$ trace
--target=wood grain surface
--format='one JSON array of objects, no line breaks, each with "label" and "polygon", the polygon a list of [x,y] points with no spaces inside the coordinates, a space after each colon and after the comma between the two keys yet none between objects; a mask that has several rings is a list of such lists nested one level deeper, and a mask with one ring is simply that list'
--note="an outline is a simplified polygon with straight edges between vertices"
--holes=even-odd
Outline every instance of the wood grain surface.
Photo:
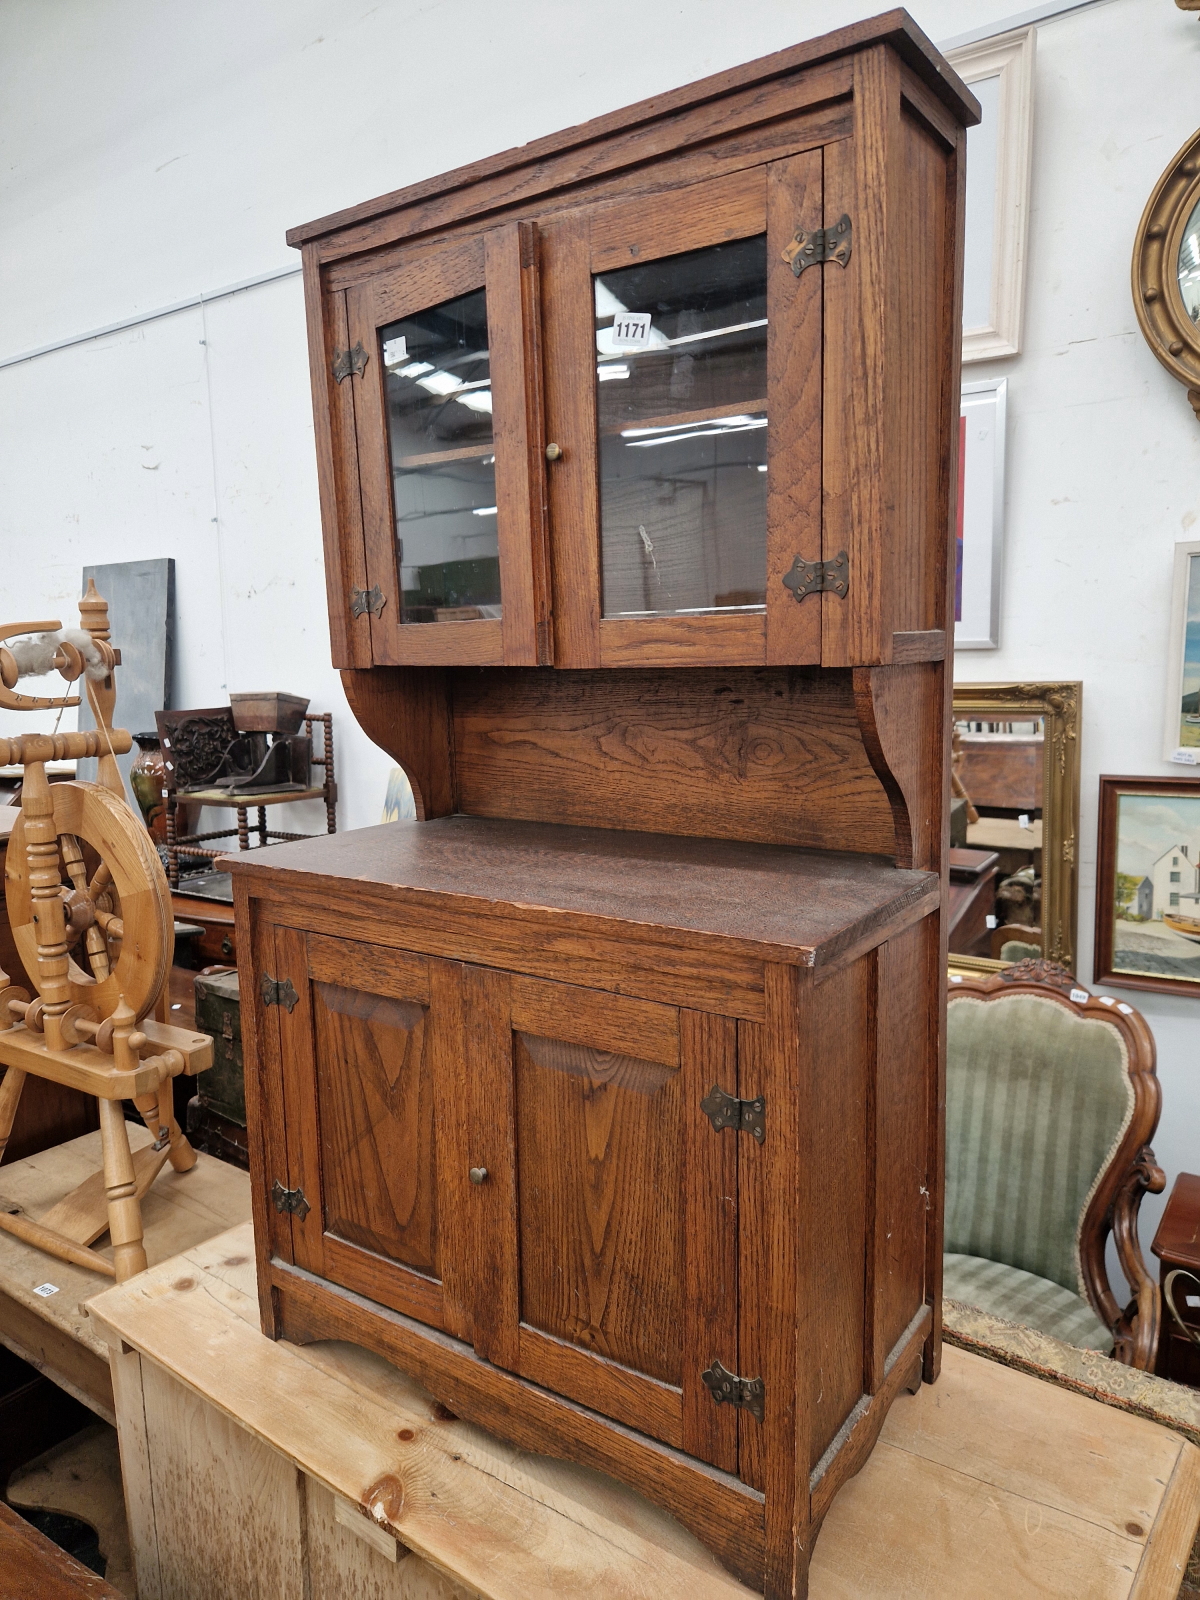
[{"label": "wood grain surface", "polygon": [[734,950],[819,966],[866,930],[882,930],[909,909],[937,900],[938,884],[932,874],[900,871],[870,856],[792,850],[761,844],[456,816],[425,824],[397,823],[272,847],[268,862],[256,862],[253,852],[228,860],[236,881],[277,889],[285,883],[329,894],[333,879],[352,882],[354,900],[360,906],[372,888],[387,889],[392,907],[427,896],[436,906],[514,907],[527,914],[540,910],[602,933],[612,923],[655,930],[657,939],[708,940]]}]

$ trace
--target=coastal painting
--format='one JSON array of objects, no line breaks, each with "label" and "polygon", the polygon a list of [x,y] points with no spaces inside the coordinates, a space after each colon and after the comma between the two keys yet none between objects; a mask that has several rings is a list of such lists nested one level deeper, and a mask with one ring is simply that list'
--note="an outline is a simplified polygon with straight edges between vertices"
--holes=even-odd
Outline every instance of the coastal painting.
[{"label": "coastal painting", "polygon": [[1176,545],[1176,553],[1169,656],[1170,661],[1166,722],[1165,758],[1175,762],[1200,765],[1200,542]]},{"label": "coastal painting", "polygon": [[1097,930],[1097,977],[1100,981],[1200,993],[1200,779],[1128,780],[1102,778],[1099,923]]}]

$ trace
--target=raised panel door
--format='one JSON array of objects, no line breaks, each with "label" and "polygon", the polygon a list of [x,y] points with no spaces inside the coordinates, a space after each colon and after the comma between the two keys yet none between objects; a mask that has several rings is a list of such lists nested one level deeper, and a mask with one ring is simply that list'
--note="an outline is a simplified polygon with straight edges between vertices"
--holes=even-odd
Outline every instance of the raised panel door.
[{"label": "raised panel door", "polygon": [[435,1326],[463,1333],[461,1317],[445,1303],[443,1277],[454,1279],[454,1227],[446,1225],[445,1181],[458,1164],[453,1160],[456,1120],[443,1114],[448,1095],[444,1033],[454,1031],[457,996],[455,964],[280,927],[275,932],[277,980],[292,985],[282,1002],[266,1007],[265,1027],[277,1030],[279,1055],[287,1065],[289,1170],[303,1200],[293,1202],[292,1233],[295,1261],[320,1276]]},{"label": "raised panel door", "polygon": [[586,989],[506,974],[487,974],[493,1024],[485,1056],[468,1059],[468,1071],[495,1106],[504,1108],[493,1132],[488,1184],[495,1169],[506,1191],[481,1208],[481,1246],[499,1271],[483,1355],[629,1426],[732,1470],[736,1463],[736,1423],[729,1407],[715,1404],[702,1375],[715,1359],[736,1372],[736,1223],[730,1198],[736,1194],[736,1135],[716,1132],[699,1105],[715,1081],[733,1090],[736,1079],[736,1029],[732,1022]]}]

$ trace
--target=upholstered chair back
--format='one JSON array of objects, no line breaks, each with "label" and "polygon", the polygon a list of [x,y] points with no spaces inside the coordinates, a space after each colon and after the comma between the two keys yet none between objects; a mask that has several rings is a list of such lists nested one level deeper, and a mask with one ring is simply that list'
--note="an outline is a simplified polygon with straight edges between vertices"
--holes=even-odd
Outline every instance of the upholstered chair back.
[{"label": "upholstered chair back", "polygon": [[970,995],[952,996],[948,1011],[947,1097],[946,1250],[1003,1262],[1086,1295],[1079,1259],[1079,1228],[1096,1182],[1116,1152],[1134,1111],[1126,1045],[1118,1030],[1101,1018],[1076,1015],[1052,998],[1014,992],[988,1002]]},{"label": "upholstered chair back", "polygon": [[[1160,1314],[1159,1287],[1146,1268],[1138,1240],[1137,1213],[1144,1192],[1160,1192],[1166,1183],[1150,1147],[1161,1104],[1151,1031],[1131,1005],[1115,996],[1090,996],[1066,970],[1042,959],[1030,959],[989,978],[951,973],[947,1025],[946,1153],[944,1254],[949,1296],[1089,1348],[1112,1348],[1117,1359],[1144,1370],[1153,1366]],[[1105,1251],[1110,1233],[1134,1300],[1120,1305],[1108,1280]]]}]

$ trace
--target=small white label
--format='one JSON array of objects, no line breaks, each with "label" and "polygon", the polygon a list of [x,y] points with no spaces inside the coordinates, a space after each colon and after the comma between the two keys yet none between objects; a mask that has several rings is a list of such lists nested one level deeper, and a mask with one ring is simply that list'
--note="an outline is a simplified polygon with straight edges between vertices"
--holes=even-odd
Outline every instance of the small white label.
[{"label": "small white label", "polygon": [[1070,999],[1077,1004],[1085,1004],[1090,998],[1088,991],[1074,987],[1070,992]]},{"label": "small white label", "polygon": [[988,914],[985,918],[986,927],[990,930],[995,929],[998,925],[998,918],[993,914]]},{"label": "small white label", "polygon": [[1125,1015],[1132,1014],[1132,1009],[1127,1003],[1118,1003],[1117,1010]]},{"label": "small white label", "polygon": [[36,1295],[45,1298],[59,1292],[59,1286],[53,1284],[49,1282],[44,1283],[35,1287],[33,1291]]},{"label": "small white label", "polygon": [[1200,1307],[1200,1295],[1189,1294],[1184,1296],[1185,1304],[1189,1307]]},{"label": "small white label", "polygon": [[1180,748],[1172,755],[1171,760],[1176,763],[1193,765],[1197,764],[1198,755],[1196,749],[1184,749]]},{"label": "small white label", "polygon": [[615,316],[612,328],[612,342],[614,349],[627,350],[648,348],[651,340],[651,314],[622,311]]},{"label": "small white label", "polygon": [[956,983],[963,981],[961,974],[950,974],[950,981]]},{"label": "small white label", "polygon": [[384,366],[389,369],[397,367],[406,363],[408,359],[406,340],[405,336],[399,336],[384,342],[383,349],[383,356]]},{"label": "small white label", "polygon": [[1031,826],[1030,818],[1029,814],[1020,814],[1018,818],[1019,825],[1022,829],[1029,830]]}]

